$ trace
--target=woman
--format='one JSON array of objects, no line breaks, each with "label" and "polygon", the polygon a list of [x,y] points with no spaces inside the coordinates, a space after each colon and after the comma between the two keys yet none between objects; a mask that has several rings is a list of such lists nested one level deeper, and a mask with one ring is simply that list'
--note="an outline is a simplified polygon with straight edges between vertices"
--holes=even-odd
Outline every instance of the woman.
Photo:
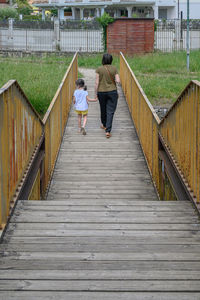
[{"label": "woman", "polygon": [[109,139],[111,135],[110,133],[112,128],[112,124],[114,113],[116,109],[117,105],[118,96],[116,84],[120,84],[120,80],[116,67],[112,66],[112,59],[113,61],[112,55],[108,54],[104,54],[102,60],[102,66],[98,67],[96,71],[95,91],[99,100],[101,113],[101,121],[102,123],[101,128],[105,130],[107,139],[108,137]]}]

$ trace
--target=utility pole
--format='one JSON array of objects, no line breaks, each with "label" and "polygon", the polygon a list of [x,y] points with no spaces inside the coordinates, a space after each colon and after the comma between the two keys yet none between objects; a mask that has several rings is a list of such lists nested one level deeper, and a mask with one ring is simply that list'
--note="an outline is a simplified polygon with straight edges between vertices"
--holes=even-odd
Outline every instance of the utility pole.
[{"label": "utility pole", "polygon": [[179,0],[178,1],[178,20],[179,18]]},{"label": "utility pole", "polygon": [[187,0],[187,69],[189,72],[189,68],[190,60],[189,62],[190,58],[190,52],[189,37],[189,0]]}]

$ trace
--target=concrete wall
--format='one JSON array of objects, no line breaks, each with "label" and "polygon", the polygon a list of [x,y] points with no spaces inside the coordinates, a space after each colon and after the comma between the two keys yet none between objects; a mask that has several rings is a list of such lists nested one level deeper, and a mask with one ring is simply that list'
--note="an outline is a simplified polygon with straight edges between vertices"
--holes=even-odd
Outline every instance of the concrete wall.
[{"label": "concrete wall", "polygon": [[144,53],[153,52],[154,46],[154,23],[153,19],[135,19],[129,18],[125,19],[121,18],[122,19],[116,19],[113,23],[108,25],[107,32],[107,46],[108,52],[113,53],[118,53],[121,51],[126,54]]}]

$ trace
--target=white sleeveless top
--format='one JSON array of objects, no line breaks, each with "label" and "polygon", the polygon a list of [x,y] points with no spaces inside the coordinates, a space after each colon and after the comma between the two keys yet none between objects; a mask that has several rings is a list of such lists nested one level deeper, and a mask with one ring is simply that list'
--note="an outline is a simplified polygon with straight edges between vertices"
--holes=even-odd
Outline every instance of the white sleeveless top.
[{"label": "white sleeveless top", "polygon": [[84,90],[80,89],[76,89],[78,90],[75,90],[74,94],[75,100],[75,105],[74,105],[76,110],[83,111],[89,110],[88,109],[88,105],[86,97],[88,96],[88,92]]}]

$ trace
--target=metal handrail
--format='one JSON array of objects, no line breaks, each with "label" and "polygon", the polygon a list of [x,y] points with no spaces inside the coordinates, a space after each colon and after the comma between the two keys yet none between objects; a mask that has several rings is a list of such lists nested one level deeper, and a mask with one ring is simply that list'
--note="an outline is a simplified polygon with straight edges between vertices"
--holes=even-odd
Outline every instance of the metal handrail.
[{"label": "metal handrail", "polygon": [[70,109],[76,79],[78,74],[77,52],[73,58],[53,99],[42,121],[39,116],[30,103],[19,85],[15,80],[10,81],[0,89],[0,183],[0,229],[5,227],[10,211],[17,199],[39,199],[44,195],[53,171],[59,149]]},{"label": "metal handrail", "polygon": [[78,74],[78,52],[74,56],[72,61],[52,101],[43,119],[45,135],[45,158],[44,173],[44,177],[43,194],[48,187],[48,184],[52,174],[55,164],[60,147],[64,130],[70,109],[72,101],[72,97],[75,86],[75,82],[77,78]]},{"label": "metal handrail", "polygon": [[173,188],[177,185],[179,190],[178,195],[188,195],[188,199],[192,199],[196,205],[200,202],[200,81],[191,81],[177,99],[161,122],[136,78],[133,72],[121,52],[120,57],[120,74],[122,85],[133,121],[150,171],[158,192],[161,197],[161,184],[159,176],[160,171],[159,166],[159,160],[165,158],[166,168],[168,171],[168,176],[173,171],[173,175],[171,179]]},{"label": "metal handrail", "polygon": [[173,160],[179,169],[181,175],[194,199],[195,202],[200,203],[200,81],[191,81],[185,88],[164,118],[160,124],[160,133],[168,149],[171,153],[173,157]]},{"label": "metal handrail", "polygon": [[30,103],[22,90],[16,80],[11,80],[0,89],[0,167],[0,227],[5,225],[7,220],[11,203],[18,191],[18,187],[24,176],[30,160],[40,140],[43,130],[43,124],[39,116]]},{"label": "metal handrail", "polygon": [[130,113],[134,123],[143,152],[146,159],[149,170],[152,176],[153,182],[159,191],[159,183],[158,160],[158,129],[160,120],[153,107],[144,92],[131,69],[122,53],[120,53],[120,76],[122,85],[128,104]]}]

